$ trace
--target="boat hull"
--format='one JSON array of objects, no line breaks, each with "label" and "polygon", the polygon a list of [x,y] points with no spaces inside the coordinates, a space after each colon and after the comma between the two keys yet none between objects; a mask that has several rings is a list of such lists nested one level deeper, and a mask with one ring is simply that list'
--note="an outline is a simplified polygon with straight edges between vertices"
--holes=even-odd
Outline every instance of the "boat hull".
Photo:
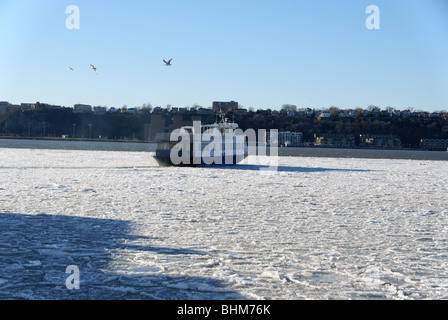
[{"label": "boat hull", "polygon": [[[174,160],[171,153],[172,148],[178,143],[175,142],[161,141],[158,145],[156,152],[155,158],[160,165],[177,166],[215,165],[237,165],[246,159],[248,155],[248,151],[247,144],[241,145],[235,144],[233,150],[225,150],[224,145],[223,146],[223,151],[216,155],[213,150],[208,156],[203,156],[204,150],[207,146],[207,144],[202,144],[200,155],[196,156],[193,151],[195,149],[193,144],[183,146],[179,151],[178,158]],[[189,152],[188,156],[184,157],[180,152]],[[175,163],[174,161],[177,161],[181,163]]]},{"label": "boat hull", "polygon": [[193,153],[191,151],[188,160],[179,164],[173,163],[171,155],[171,150],[157,150],[155,158],[160,165],[165,166],[193,166],[216,165],[236,165],[244,161],[248,157],[247,152],[240,154],[224,155],[216,156],[211,159],[205,159],[202,157],[193,157]]}]

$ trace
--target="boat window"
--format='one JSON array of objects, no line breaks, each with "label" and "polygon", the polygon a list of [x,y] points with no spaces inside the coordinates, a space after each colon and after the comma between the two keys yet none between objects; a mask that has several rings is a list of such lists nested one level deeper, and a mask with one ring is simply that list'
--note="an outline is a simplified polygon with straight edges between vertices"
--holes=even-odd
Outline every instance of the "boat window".
[{"label": "boat window", "polygon": [[162,150],[169,150],[170,148],[170,143],[168,142],[160,142],[158,148]]}]

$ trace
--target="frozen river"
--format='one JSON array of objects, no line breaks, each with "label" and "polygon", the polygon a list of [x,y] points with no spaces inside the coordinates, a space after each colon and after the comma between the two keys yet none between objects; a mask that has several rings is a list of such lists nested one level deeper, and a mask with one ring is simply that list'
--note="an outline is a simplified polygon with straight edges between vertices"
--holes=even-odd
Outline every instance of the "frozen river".
[{"label": "frozen river", "polygon": [[[0,148],[0,299],[289,299],[448,299],[448,162],[423,160],[280,157],[278,171],[263,172],[254,158],[246,165],[196,168],[158,167],[150,152],[23,149]],[[67,283],[73,273],[66,273],[67,266],[76,266],[79,271],[79,289],[69,290]]]}]

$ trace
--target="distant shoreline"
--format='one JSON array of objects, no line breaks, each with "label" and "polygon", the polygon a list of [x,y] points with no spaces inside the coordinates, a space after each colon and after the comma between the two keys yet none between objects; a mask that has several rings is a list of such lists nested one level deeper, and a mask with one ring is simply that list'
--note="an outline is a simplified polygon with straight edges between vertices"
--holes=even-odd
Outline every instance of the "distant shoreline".
[{"label": "distant shoreline", "polygon": [[[156,141],[137,140],[119,139],[99,139],[77,138],[44,137],[34,137],[12,136],[0,136],[0,139],[15,140],[45,141],[60,141],[83,142],[99,142],[108,143],[113,142],[126,143],[130,143],[153,144],[158,142]],[[327,146],[301,145],[297,146],[285,147],[279,147],[279,149],[286,150],[290,150],[295,148],[299,148],[322,149],[330,149],[353,150],[361,150],[394,151],[413,151],[436,152],[443,152],[446,150],[431,150],[419,148],[383,148],[365,147],[357,146],[353,147]]]},{"label": "distant shoreline", "polygon": [[91,142],[116,142],[137,143],[157,143],[154,141],[137,140],[117,139],[99,139],[77,138],[70,138],[48,137],[33,137],[13,136],[0,136],[0,139],[19,140],[28,140],[57,141],[70,141]]},{"label": "distant shoreline", "polygon": [[[292,147],[281,147],[276,150],[267,149],[266,156],[293,157],[339,158],[384,159],[430,160],[444,161],[448,161],[448,152],[444,151],[430,151],[422,149],[411,149],[407,148],[395,149],[383,149],[359,147],[343,148],[315,146],[296,146]],[[78,150],[101,151],[156,152],[156,143],[147,141],[114,139],[115,140],[95,139],[73,139],[26,137],[14,137],[8,136],[6,139],[0,135],[0,150],[7,148],[23,149]]]}]

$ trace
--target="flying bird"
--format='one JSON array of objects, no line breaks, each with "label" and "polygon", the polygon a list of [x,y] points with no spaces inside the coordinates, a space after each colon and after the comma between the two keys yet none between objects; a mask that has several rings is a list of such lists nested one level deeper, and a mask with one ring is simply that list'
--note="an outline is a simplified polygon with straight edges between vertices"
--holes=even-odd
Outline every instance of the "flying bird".
[{"label": "flying bird", "polygon": [[72,71],[75,70],[71,67],[68,68]]},{"label": "flying bird", "polygon": [[97,69],[96,67],[91,64],[90,66],[92,70],[94,70],[96,74],[98,74]]},{"label": "flying bird", "polygon": [[172,66],[171,61],[174,59],[171,59],[167,61],[165,60],[162,61],[164,62],[166,66]]}]

